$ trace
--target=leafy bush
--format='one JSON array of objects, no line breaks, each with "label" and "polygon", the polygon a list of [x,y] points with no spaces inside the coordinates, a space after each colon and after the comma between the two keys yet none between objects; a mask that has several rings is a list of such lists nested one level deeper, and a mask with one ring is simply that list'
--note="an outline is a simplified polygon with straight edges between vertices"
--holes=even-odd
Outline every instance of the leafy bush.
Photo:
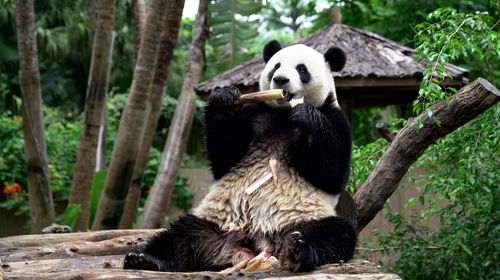
[{"label": "leafy bush", "polygon": [[[46,143],[51,187],[55,203],[65,203],[69,197],[75,162],[78,149],[82,122],[80,117],[75,119],[73,115],[64,113],[57,109],[45,107],[44,112],[45,138]],[[0,186],[6,199],[0,203],[0,207],[15,210],[15,215],[29,215],[29,209],[24,152],[24,146],[22,120],[22,116],[13,116],[7,110],[0,118]],[[108,100],[108,125],[106,143],[106,158],[109,163],[122,111],[127,100],[128,94],[113,94]],[[161,151],[152,147],[142,186],[142,196],[146,197],[148,188],[153,185],[156,174],[161,161]],[[193,196],[187,188],[187,180],[179,177],[174,194],[174,203],[184,210],[190,208],[189,199]],[[64,217],[63,213],[58,213],[57,222],[64,222]],[[165,102],[173,102],[171,98],[166,98]],[[185,160],[191,160],[188,156]]]},{"label": "leafy bush", "polygon": [[[73,164],[76,157],[76,151],[78,146],[81,123],[80,121],[72,122],[62,121],[65,117],[60,115],[57,110],[49,109],[44,110],[45,136],[48,158],[48,164],[52,190],[55,203],[67,200],[71,184],[73,169]],[[27,183],[26,179],[27,175],[24,157],[24,144],[22,122],[21,116],[9,117],[7,113],[1,116],[0,123],[0,145],[2,148],[0,154],[0,184],[7,186],[14,183],[18,183],[27,192]],[[0,203],[0,207],[16,210],[15,214],[20,215],[29,215],[29,209],[28,196],[26,192],[22,192],[19,196],[7,196],[6,200]]]},{"label": "leafy bush", "polygon": [[[424,182],[425,186],[418,188],[418,202],[426,207],[418,213],[413,207],[416,203],[415,199],[410,200],[406,209],[400,212],[385,212],[390,223],[394,225],[394,231],[386,235],[378,234],[379,244],[383,248],[385,253],[397,254],[398,260],[392,270],[404,279],[494,279],[500,277],[500,268],[498,264],[500,260],[500,142],[500,106],[496,105],[470,123],[434,144],[416,164],[420,167],[425,167],[428,176],[413,179],[414,183]],[[429,219],[438,219],[441,225],[439,229],[431,229],[428,223]]]},{"label": "leafy bush", "polygon": [[[453,133],[439,140],[426,151],[415,165],[426,169],[426,176],[410,179],[415,183],[423,183],[423,187],[416,188],[419,194],[418,202],[426,208],[419,211],[415,210],[416,199],[412,198],[400,212],[384,211],[387,218],[394,227],[394,231],[388,234],[377,234],[379,249],[398,258],[392,270],[404,279],[498,279],[500,275],[500,176],[500,105],[497,104],[481,115]],[[484,60],[491,82],[495,83],[495,73],[491,67],[496,57],[500,56],[500,35],[493,29],[500,21],[496,22],[485,13],[464,14],[451,9],[439,9],[429,15],[428,21],[416,26],[419,45],[417,49],[428,64],[424,74],[418,100],[414,102],[414,112],[425,112],[432,117],[429,107],[438,101],[447,100],[450,93],[441,88],[440,83],[444,78],[448,77],[444,63],[461,57],[477,57]],[[441,226],[437,229],[429,227],[430,219],[438,219]]]},{"label": "leafy bush", "polygon": [[351,164],[351,170],[348,184],[345,188],[352,194],[354,194],[355,188],[365,181],[374,168],[376,163],[386,150],[388,142],[384,139],[380,138],[373,143],[362,146],[353,145]]}]

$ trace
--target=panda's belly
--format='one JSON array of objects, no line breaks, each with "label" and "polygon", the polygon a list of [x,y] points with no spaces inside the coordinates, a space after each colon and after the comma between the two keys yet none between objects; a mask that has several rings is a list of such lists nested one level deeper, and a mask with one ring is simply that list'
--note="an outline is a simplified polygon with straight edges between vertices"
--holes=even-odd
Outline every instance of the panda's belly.
[{"label": "panda's belly", "polygon": [[[213,222],[220,226],[223,230],[230,231],[246,230],[250,233],[275,233],[285,226],[293,223],[320,219],[325,217],[336,216],[335,207],[339,196],[328,194],[316,188],[300,177],[296,170],[288,166],[285,159],[276,150],[265,153],[259,151],[251,153],[225,176],[213,184],[209,192],[197,208],[193,209],[193,214]],[[246,192],[247,188],[270,172],[269,159],[274,159],[278,160],[277,169],[278,182],[276,186],[271,177],[250,194]]]}]

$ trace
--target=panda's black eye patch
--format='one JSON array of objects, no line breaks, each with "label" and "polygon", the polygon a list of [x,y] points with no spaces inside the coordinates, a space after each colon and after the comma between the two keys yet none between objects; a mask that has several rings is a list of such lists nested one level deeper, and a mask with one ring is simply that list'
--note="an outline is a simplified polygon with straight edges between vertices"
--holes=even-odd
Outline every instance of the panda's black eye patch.
[{"label": "panda's black eye patch", "polygon": [[304,73],[307,72],[307,67],[303,64],[299,64],[296,66],[296,70],[300,73]]},{"label": "panda's black eye patch", "polygon": [[311,76],[307,68],[304,64],[298,64],[296,67],[296,69],[299,75],[302,82],[303,83],[307,83],[310,81],[311,77]]},{"label": "panda's black eye patch", "polygon": [[269,82],[271,82],[272,79],[274,74],[276,71],[276,70],[280,68],[281,64],[278,62],[279,63],[275,64],[274,68],[269,72],[267,77]]}]

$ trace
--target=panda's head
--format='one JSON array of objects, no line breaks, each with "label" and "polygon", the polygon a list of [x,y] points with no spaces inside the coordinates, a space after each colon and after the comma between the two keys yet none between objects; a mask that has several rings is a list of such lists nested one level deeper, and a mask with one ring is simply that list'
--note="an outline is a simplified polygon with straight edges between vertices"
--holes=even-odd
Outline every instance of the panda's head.
[{"label": "panda's head", "polygon": [[280,44],[274,40],[264,46],[263,55],[266,65],[261,74],[260,81],[260,86],[261,90],[277,89],[281,88],[287,95],[286,99],[269,101],[268,104],[275,107],[289,107],[288,101],[293,98],[304,98],[304,102],[316,107],[321,106],[329,95],[332,95],[332,105],[338,107],[334,82],[331,71],[340,71],[344,66],[346,59],[344,52],[340,49],[335,47],[331,48],[323,55],[312,48],[302,44],[293,45],[282,49]]}]

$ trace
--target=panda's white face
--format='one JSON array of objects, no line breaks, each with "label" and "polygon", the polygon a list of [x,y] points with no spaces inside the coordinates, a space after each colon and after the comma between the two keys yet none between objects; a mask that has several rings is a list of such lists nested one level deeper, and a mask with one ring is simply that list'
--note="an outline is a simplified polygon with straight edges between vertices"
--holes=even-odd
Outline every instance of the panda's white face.
[{"label": "panda's white face", "polygon": [[329,64],[325,61],[325,57],[314,49],[301,44],[297,44],[282,49],[275,53],[269,60],[261,74],[260,81],[260,90],[281,89],[289,95],[285,99],[279,100],[268,101],[268,104],[274,107],[289,107],[289,101],[293,98],[297,99],[304,98],[304,102],[316,107],[320,107],[329,95],[333,95],[333,106],[338,106],[336,99],[335,87]]}]

